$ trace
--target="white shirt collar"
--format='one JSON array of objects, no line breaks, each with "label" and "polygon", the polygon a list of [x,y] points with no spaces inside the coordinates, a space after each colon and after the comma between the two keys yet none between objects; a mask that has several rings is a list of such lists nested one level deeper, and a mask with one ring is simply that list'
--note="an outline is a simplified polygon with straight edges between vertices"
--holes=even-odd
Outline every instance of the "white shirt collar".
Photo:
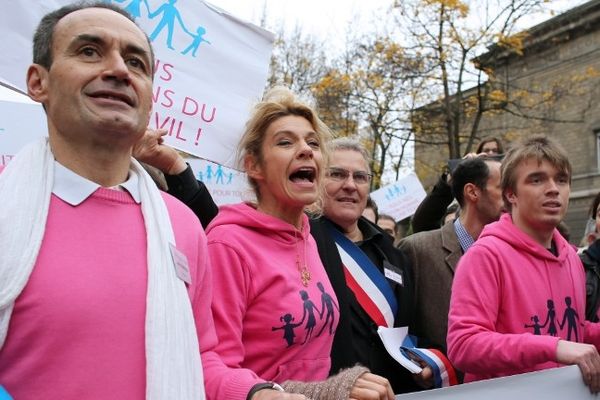
[{"label": "white shirt collar", "polygon": [[[54,161],[54,181],[52,193],[64,201],[74,206],[81,204],[84,201],[100,187],[97,183],[91,181],[77,174],[64,166],[57,161]],[[141,201],[137,175],[131,173],[128,180],[119,185],[127,191],[131,196],[138,205]]]}]

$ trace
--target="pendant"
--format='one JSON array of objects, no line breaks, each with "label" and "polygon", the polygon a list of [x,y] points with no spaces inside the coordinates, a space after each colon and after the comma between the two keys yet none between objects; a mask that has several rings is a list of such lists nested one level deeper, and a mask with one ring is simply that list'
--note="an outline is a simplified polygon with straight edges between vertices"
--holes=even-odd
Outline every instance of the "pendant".
[{"label": "pendant", "polygon": [[302,283],[305,287],[308,287],[308,283],[310,282],[311,278],[310,272],[305,265],[300,272],[300,275]]}]

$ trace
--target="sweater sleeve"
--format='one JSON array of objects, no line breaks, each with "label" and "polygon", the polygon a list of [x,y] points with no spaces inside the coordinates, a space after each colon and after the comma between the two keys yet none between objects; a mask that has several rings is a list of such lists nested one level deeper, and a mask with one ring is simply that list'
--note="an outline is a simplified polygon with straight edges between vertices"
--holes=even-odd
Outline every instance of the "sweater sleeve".
[{"label": "sweater sleeve", "polygon": [[495,330],[500,304],[501,294],[500,263],[491,253],[489,249],[482,246],[474,246],[461,258],[453,281],[449,315],[449,322],[447,339],[449,359],[455,367],[468,374],[484,375],[518,372],[544,362],[556,361],[556,349],[559,337],[533,335],[529,333],[500,333]]},{"label": "sweater sleeve", "polygon": [[[234,256],[233,252],[224,246],[218,245],[211,246],[209,257],[206,256],[207,252],[206,243],[201,252],[204,256],[203,267],[199,276],[199,286],[194,301],[194,309],[201,350],[206,394],[208,400],[228,399],[233,400],[245,400],[248,393],[253,385],[263,382],[253,371],[239,367],[243,356],[243,348],[241,342],[241,316],[242,308],[236,305],[240,303],[240,293],[232,289],[239,287],[239,283],[227,285],[228,280],[232,278],[224,270],[226,265],[239,266],[239,259]],[[227,293],[227,305],[223,296],[217,296],[216,304],[211,311],[212,288],[214,284],[216,293]],[[213,278],[212,274],[215,270],[221,272]],[[217,268],[210,268],[211,259]],[[213,314],[215,318],[213,324]]]},{"label": "sweater sleeve", "polygon": [[341,370],[338,374],[320,382],[309,382],[285,381],[282,385],[286,392],[303,394],[307,397],[313,400],[329,400],[348,399],[352,388],[356,380],[363,374],[370,371],[366,368],[361,366],[355,366],[355,367]]}]

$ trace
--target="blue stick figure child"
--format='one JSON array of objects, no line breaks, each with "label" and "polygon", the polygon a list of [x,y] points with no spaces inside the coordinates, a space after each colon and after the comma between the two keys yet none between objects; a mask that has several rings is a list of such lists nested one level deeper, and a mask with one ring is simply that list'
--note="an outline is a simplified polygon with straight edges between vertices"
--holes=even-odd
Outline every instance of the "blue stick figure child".
[{"label": "blue stick figure child", "polygon": [[284,316],[280,317],[280,321],[285,323],[280,327],[272,327],[272,331],[283,330],[284,332],[283,338],[287,341],[287,347],[291,347],[294,343],[295,334],[293,329],[303,324],[301,323],[293,324],[294,319],[292,315],[287,312]]},{"label": "blue stick figure child", "polygon": [[201,43],[204,42],[210,45],[212,43],[202,37],[206,34],[206,30],[203,26],[199,26],[196,31],[196,35],[195,35],[188,31],[186,31],[193,39],[192,43],[184,50],[180,53],[184,55],[191,51],[192,51],[192,56],[196,58],[196,53]]}]

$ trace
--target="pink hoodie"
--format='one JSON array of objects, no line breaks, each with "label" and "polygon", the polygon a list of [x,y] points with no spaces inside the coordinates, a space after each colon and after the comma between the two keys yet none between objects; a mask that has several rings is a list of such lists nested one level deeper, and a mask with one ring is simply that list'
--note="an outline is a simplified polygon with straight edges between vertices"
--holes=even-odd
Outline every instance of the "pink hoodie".
[{"label": "pink hoodie", "polygon": [[505,213],[499,221],[486,227],[477,241],[460,260],[453,282],[447,341],[449,359],[460,370],[465,372],[465,382],[534,371],[561,366],[556,361],[556,348],[559,339],[596,344],[600,344],[600,326],[585,321],[585,274],[577,254],[565,239],[555,229],[553,237],[559,256],[554,255],[515,226],[510,215]]},{"label": "pink hoodie", "polygon": [[[247,203],[221,207],[218,215],[207,228],[208,247],[213,273],[213,302],[212,307],[219,344],[215,350],[229,367],[238,368],[239,373],[228,377],[214,376],[209,372],[204,372],[208,399],[236,399],[246,395],[250,387],[263,380],[272,380],[280,383],[287,380],[315,381],[327,378],[330,367],[330,355],[333,336],[339,320],[339,305],[318,254],[316,244],[310,233],[308,218],[304,215],[302,232],[282,220],[258,211]],[[298,263],[302,266],[306,263],[311,276],[307,286],[303,285]]]}]

